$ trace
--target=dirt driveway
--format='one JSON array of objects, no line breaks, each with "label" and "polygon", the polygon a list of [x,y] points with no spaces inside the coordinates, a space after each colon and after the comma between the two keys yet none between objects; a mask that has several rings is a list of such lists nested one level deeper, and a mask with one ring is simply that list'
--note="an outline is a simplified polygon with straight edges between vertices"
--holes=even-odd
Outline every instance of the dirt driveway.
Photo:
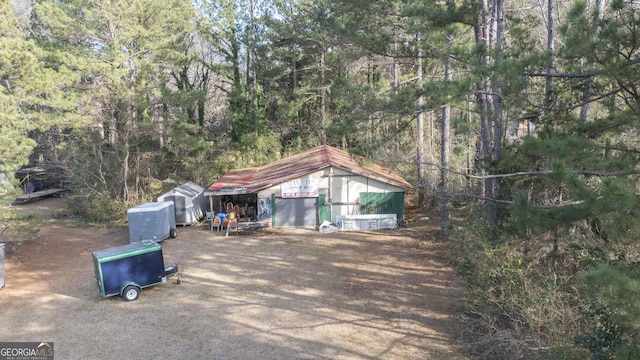
[{"label": "dirt driveway", "polygon": [[137,301],[125,302],[119,297],[101,299],[95,284],[91,260],[92,251],[128,243],[127,227],[101,228],[67,228],[52,220],[42,227],[40,238],[16,247],[6,258],[6,287],[0,290],[0,341],[54,341],[56,359],[447,359],[466,359],[460,354],[453,337],[458,291],[453,270],[443,263],[443,245],[424,239],[428,226],[380,231],[325,234],[309,230],[272,230],[261,235],[245,233],[224,237],[223,233],[206,231],[202,226],[178,228],[178,238],[162,241],[166,264],[178,263],[183,268],[183,281],[176,285],[175,280],[144,290]]}]

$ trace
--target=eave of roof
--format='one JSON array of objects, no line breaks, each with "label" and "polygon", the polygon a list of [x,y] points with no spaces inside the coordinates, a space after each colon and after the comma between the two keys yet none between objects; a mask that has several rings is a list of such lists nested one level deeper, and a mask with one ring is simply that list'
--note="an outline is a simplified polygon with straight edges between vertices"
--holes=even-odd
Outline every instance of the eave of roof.
[{"label": "eave of roof", "polygon": [[316,171],[332,166],[386,183],[406,189],[413,189],[412,185],[389,169],[378,163],[367,160],[361,157],[350,154],[346,151],[326,145],[322,145],[294,155],[257,168],[236,169],[228,172],[210,186],[205,193],[209,195],[215,195],[249,193],[254,193],[270,186],[298,178]]},{"label": "eave of roof", "polygon": [[22,175],[38,173],[44,173],[46,172],[55,170],[56,171],[60,171],[64,170],[64,166],[63,165],[55,164],[43,164],[45,165],[34,166],[36,167],[24,168],[20,169],[16,171],[16,174]]},{"label": "eave of roof", "polygon": [[248,190],[252,182],[255,174],[260,168],[255,168],[233,169],[226,173],[215,182],[208,187],[205,191],[205,194],[210,195],[240,194],[252,192]]}]

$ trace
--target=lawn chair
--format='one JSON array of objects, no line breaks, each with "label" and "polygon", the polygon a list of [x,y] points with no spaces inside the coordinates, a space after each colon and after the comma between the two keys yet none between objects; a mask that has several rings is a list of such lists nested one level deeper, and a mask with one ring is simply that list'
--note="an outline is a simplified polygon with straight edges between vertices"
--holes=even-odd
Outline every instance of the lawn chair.
[{"label": "lawn chair", "polygon": [[214,213],[212,212],[206,212],[206,215],[205,220],[210,228],[212,231],[213,227]]},{"label": "lawn chair", "polygon": [[221,220],[219,216],[215,216],[213,220],[211,229],[213,232],[214,226],[219,232],[220,230],[221,224]]}]

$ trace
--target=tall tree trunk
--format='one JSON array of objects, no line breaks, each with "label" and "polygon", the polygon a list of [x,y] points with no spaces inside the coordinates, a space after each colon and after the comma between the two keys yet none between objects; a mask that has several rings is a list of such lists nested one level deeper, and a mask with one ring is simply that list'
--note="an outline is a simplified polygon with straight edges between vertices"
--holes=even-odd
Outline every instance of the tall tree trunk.
[{"label": "tall tree trunk", "polygon": [[[393,81],[394,93],[397,94],[398,92],[400,73],[397,55],[398,55],[398,42],[394,42],[393,49],[394,49],[393,64]],[[395,122],[394,148],[396,152],[400,150],[399,120],[399,116],[394,116]],[[397,39],[397,33],[396,36]]]},{"label": "tall tree trunk", "polygon": [[547,7],[547,50],[548,62],[546,72],[547,75],[545,85],[545,110],[547,113],[550,109],[552,101],[552,88],[553,84],[552,79],[552,75],[554,60],[554,25],[553,8],[554,10],[553,1],[555,0],[548,0]]},{"label": "tall tree trunk", "polygon": [[[291,96],[293,102],[297,101],[296,91],[298,87],[298,81],[297,54],[295,44],[291,49],[292,51],[292,83]],[[295,131],[296,140],[301,140],[302,129],[301,122],[300,110],[298,109],[296,113],[294,121]]]},{"label": "tall tree trunk", "polygon": [[169,111],[168,106],[166,102],[162,102],[162,112],[161,117],[160,115],[158,119],[159,123],[158,127],[159,145],[160,149],[162,149],[165,145],[165,125],[167,121],[168,118],[169,120]]},{"label": "tall tree trunk", "polygon": [[237,38],[237,30],[232,27],[230,35],[230,45],[231,59],[233,70],[232,69],[233,75],[233,86],[240,88],[242,84],[242,81],[240,67],[240,45]]},{"label": "tall tree trunk", "polygon": [[[495,74],[492,78],[492,100],[494,121],[493,132],[493,162],[496,163],[501,159],[501,147],[504,134],[504,124],[502,102],[502,92],[501,88],[502,78]],[[503,7],[503,0],[494,0],[492,15],[492,28],[496,30],[492,41],[494,49],[494,65],[499,65],[502,61],[502,46],[504,30]],[[495,209],[489,212],[491,213],[490,221],[493,227],[498,227],[498,220],[495,199],[498,196],[500,188],[500,178],[492,178],[492,189],[493,199],[490,205]]]},{"label": "tall tree trunk", "polygon": [[[486,174],[486,162],[491,159],[492,152],[491,149],[492,141],[490,121],[489,116],[491,99],[488,94],[489,94],[491,80],[488,76],[484,76],[479,80],[478,89],[476,95],[480,116],[480,139],[478,143],[478,151],[479,169],[481,174]],[[490,19],[491,12],[489,11],[488,0],[482,0],[482,6],[480,15],[475,30],[476,42],[483,45],[487,52],[479,55],[479,66],[487,69],[490,63],[489,58],[489,51],[491,48],[491,38],[490,34],[492,23]],[[494,229],[497,225],[497,218],[495,205],[494,180],[490,178],[485,179],[481,190],[480,197],[485,199],[488,220],[490,228]]]},{"label": "tall tree trunk", "polygon": [[[416,101],[416,105],[418,113],[417,115],[416,134],[416,141],[417,145],[416,152],[416,156],[418,176],[418,205],[422,207],[426,206],[426,189],[424,155],[424,116],[423,107],[424,99],[421,94]],[[422,64],[422,51],[419,50],[417,58],[417,81],[419,88],[422,84],[423,69]]]},{"label": "tall tree trunk", "polygon": [[123,176],[122,183],[122,194],[123,200],[128,201],[129,197],[128,178],[130,173],[130,168],[129,164],[130,158],[130,150],[129,133],[127,132],[124,143],[124,151],[122,165],[122,171],[123,169],[122,176]]},{"label": "tall tree trunk", "polygon": [[[592,91],[595,81],[595,77],[589,77],[585,83],[585,87],[583,91],[583,103],[581,108],[580,117],[580,122],[584,124],[588,121],[590,117],[591,103]],[[593,30],[592,29],[593,33],[597,35],[600,27],[599,23],[602,15],[603,7],[603,0],[596,0],[595,2]],[[589,73],[591,69],[594,60],[592,54],[588,54],[587,63],[584,70],[584,73]]]},{"label": "tall tree trunk", "polygon": [[198,122],[200,129],[204,129],[205,115],[206,101],[207,97],[207,93],[209,89],[209,78],[210,74],[209,70],[203,69],[201,76],[202,76],[200,84],[198,102],[197,100],[198,114]]},{"label": "tall tree trunk", "polygon": [[322,143],[327,145],[326,126],[327,126],[326,121],[326,107],[325,70],[325,50],[323,49],[321,53],[320,62],[321,69],[320,70],[320,118]]},{"label": "tall tree trunk", "polygon": [[111,119],[109,119],[109,129],[108,133],[109,137],[109,144],[116,146],[114,145],[116,145],[118,141],[117,126],[117,120],[118,113],[117,115],[117,110],[113,110],[111,115]]},{"label": "tall tree trunk", "polygon": [[250,66],[251,82],[249,83],[250,89],[250,95],[251,103],[249,111],[250,115],[253,120],[254,131],[258,132],[258,117],[256,116],[257,100],[257,66],[256,61],[257,55],[256,44],[257,44],[255,31],[256,32],[254,21],[255,15],[255,5],[253,0],[250,0],[250,32],[249,36],[250,46]]},{"label": "tall tree trunk", "polygon": [[[450,158],[450,105],[446,103],[442,110],[441,148],[441,227],[442,231],[446,231],[449,225],[449,217],[448,208],[449,204],[448,193],[448,177]],[[450,82],[450,62],[451,58],[448,54],[445,58],[444,71],[444,82]],[[448,40],[450,46],[452,42],[451,36]]]},{"label": "tall tree trunk", "polygon": [[[502,101],[502,93],[500,84],[502,83],[502,78],[496,75],[492,79],[492,102],[495,121],[494,124],[493,160],[497,162],[501,156],[501,146],[504,133]],[[494,42],[495,52],[494,64],[498,65],[502,60],[502,44],[504,31],[503,12],[503,0],[494,0],[493,19],[495,33]]]},{"label": "tall tree trunk", "polygon": [[[440,187],[441,201],[441,230],[446,231],[449,225],[449,214],[448,209],[449,205],[448,188],[449,179],[448,179],[450,163],[450,104],[446,103],[442,110],[441,149],[441,183]],[[447,32],[447,54],[444,59],[444,83],[446,84],[450,82],[451,78],[450,70],[451,62],[451,54],[449,53],[449,49],[452,45],[453,41],[453,35]],[[448,0],[447,5],[450,12],[453,8],[453,0]]]},{"label": "tall tree trunk", "polygon": [[294,91],[297,89],[298,85],[297,61],[297,55],[295,47],[296,46],[292,47],[292,55],[293,53],[292,60],[292,90]]}]

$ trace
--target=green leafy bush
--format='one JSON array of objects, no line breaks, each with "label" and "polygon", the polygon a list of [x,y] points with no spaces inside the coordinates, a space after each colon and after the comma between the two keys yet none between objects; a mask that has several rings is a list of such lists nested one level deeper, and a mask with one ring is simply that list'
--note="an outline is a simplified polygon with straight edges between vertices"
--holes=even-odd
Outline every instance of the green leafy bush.
[{"label": "green leafy bush", "polygon": [[617,259],[606,263],[602,263],[590,270],[583,272],[581,277],[589,287],[589,295],[594,301],[587,309],[582,311],[586,323],[584,332],[576,338],[576,344],[590,351],[594,360],[619,359],[640,359],[640,263],[627,263],[623,255]]},{"label": "green leafy bush", "polygon": [[125,201],[118,199],[114,199],[109,196],[109,194],[101,194],[94,197],[90,200],[88,208],[86,210],[86,215],[89,220],[97,222],[106,222],[124,219],[127,209],[127,205]]},{"label": "green leafy bush", "polygon": [[635,347],[634,353],[640,357],[640,349],[632,341],[637,340],[637,336],[629,336],[632,329],[627,323],[618,321],[610,309],[601,304],[591,304],[590,307],[582,312],[585,317],[591,326],[590,333],[581,335],[576,338],[576,344],[588,350],[592,353],[594,360],[605,360],[617,358],[630,359],[628,356],[618,357],[616,355],[628,354]]}]

